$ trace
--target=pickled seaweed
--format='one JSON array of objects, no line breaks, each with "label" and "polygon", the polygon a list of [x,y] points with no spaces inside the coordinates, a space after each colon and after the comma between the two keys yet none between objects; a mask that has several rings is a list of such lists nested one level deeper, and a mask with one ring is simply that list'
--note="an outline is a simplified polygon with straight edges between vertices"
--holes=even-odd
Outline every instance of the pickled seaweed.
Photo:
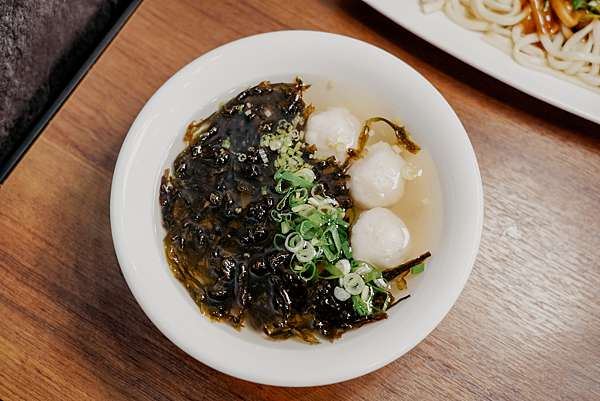
[{"label": "pickled seaweed", "polygon": [[[298,79],[292,83],[275,83],[263,82],[238,94],[207,119],[190,124],[185,135],[186,147],[177,157],[171,170],[166,170],[161,181],[159,198],[166,235],[164,241],[165,253],[172,272],[183,285],[204,314],[214,319],[227,322],[237,328],[248,323],[270,337],[279,339],[295,337],[310,343],[318,343],[317,333],[331,339],[341,336],[343,332],[386,317],[384,304],[390,302],[389,295],[383,291],[374,295],[373,302],[376,312],[366,316],[359,314],[350,302],[342,302],[334,296],[335,280],[308,280],[290,269],[293,256],[290,252],[275,245],[275,237],[280,231],[280,226],[271,213],[284,196],[273,177],[277,174],[277,151],[261,142],[266,136],[273,135],[284,124],[302,131],[312,109],[303,102],[302,94],[308,87]],[[313,149],[306,147],[300,151],[302,160],[311,166],[324,194],[335,199],[338,205],[348,211],[344,218],[349,224],[352,216],[352,201],[348,194],[346,171],[332,159],[317,161],[312,158]]]}]

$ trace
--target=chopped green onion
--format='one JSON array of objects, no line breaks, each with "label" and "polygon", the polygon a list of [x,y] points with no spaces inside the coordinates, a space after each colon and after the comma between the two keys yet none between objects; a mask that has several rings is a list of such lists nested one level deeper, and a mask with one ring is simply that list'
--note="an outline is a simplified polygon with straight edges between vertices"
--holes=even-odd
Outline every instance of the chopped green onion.
[{"label": "chopped green onion", "polygon": [[343,283],[344,289],[353,295],[357,295],[361,293],[365,285],[364,281],[361,276],[355,273],[347,273],[343,278]]},{"label": "chopped green onion", "polygon": [[341,242],[337,228],[333,227],[329,229],[329,233],[330,232],[337,250],[338,251],[338,255],[341,250],[342,246],[341,247]]},{"label": "chopped green onion", "polygon": [[319,227],[315,225],[309,220],[304,220],[299,226],[299,227],[298,231],[303,238],[307,240],[311,240],[312,239],[316,236],[318,228]]},{"label": "chopped green onion", "polygon": [[303,205],[308,197],[308,190],[305,188],[299,188],[291,192],[291,196],[289,196],[289,205],[292,207],[299,205]]},{"label": "chopped green onion", "polygon": [[345,257],[349,259],[352,259],[352,254],[348,241],[344,241],[343,243],[342,241],[342,250]]},{"label": "chopped green onion", "polygon": [[282,217],[280,212],[274,209],[270,211],[270,214],[272,219],[276,222],[280,222],[282,221]]},{"label": "chopped green onion", "polygon": [[315,208],[310,205],[305,204],[301,204],[295,206],[291,208],[292,212],[293,212],[301,216],[306,218],[311,215],[316,211]]},{"label": "chopped green onion", "polygon": [[354,310],[361,316],[365,316],[369,315],[370,311],[369,303],[368,305],[361,297],[362,296],[357,295],[353,295],[352,297],[353,305]]},{"label": "chopped green onion", "polygon": [[382,277],[382,275],[380,271],[374,269],[369,272],[363,275],[362,276],[365,282],[369,282],[374,281]]},{"label": "chopped green onion", "polygon": [[278,171],[275,175],[275,180],[281,179],[290,182],[294,186],[308,188],[312,188],[312,182],[307,180],[287,171]]},{"label": "chopped green onion", "polygon": [[373,290],[372,289],[370,286],[364,286],[364,287],[361,293],[361,299],[365,302],[369,302],[371,299]]},{"label": "chopped green onion", "polygon": [[295,232],[292,232],[286,237],[285,244],[284,243],[286,249],[291,252],[294,253],[301,248],[302,248],[304,242],[305,242],[299,234]]},{"label": "chopped green onion", "polygon": [[301,178],[311,183],[314,182],[314,181],[316,177],[314,172],[309,168],[303,168],[301,169],[295,173],[296,176]]},{"label": "chopped green onion", "polygon": [[423,272],[425,268],[425,264],[423,263],[421,263],[417,265],[412,267],[410,271],[411,271],[411,274],[415,275],[419,274]]},{"label": "chopped green onion", "polygon": [[[261,136],[260,145],[263,152],[274,152],[278,155],[272,162],[277,170],[274,176],[275,184],[274,191],[281,197],[269,214],[274,222],[279,223],[280,231],[273,238],[274,247],[279,250],[286,250],[292,254],[289,268],[302,279],[307,281],[322,279],[337,279],[339,284],[333,290],[335,298],[342,302],[351,299],[355,312],[361,316],[368,316],[372,313],[385,312],[392,297],[389,291],[390,285],[379,270],[369,264],[354,260],[350,243],[350,224],[347,220],[346,210],[340,207],[336,199],[327,195],[323,184],[316,182],[316,175],[312,166],[305,161],[305,145],[302,141],[303,133],[300,129],[304,121],[301,117],[290,123],[284,120],[278,122],[275,132],[265,133]],[[424,270],[422,265],[412,267],[413,274],[417,274]],[[410,138],[402,136],[407,147],[411,144]],[[264,196],[268,194],[266,186],[261,191]],[[385,301],[381,302],[383,298],[379,293],[385,293]],[[377,294],[377,306],[372,305]],[[368,123],[379,121],[373,118]],[[400,134],[405,135],[399,127]]]},{"label": "chopped green onion", "polygon": [[339,218],[335,220],[335,223],[340,226],[344,228],[349,228],[350,224],[342,219],[340,218]]},{"label": "chopped green onion", "polygon": [[[372,282],[377,286],[374,288],[381,289],[385,289],[387,290],[389,288],[389,284],[387,282],[384,278],[380,277],[381,278],[377,278]],[[386,292],[388,291],[384,291]]]},{"label": "chopped green onion", "polygon": [[340,287],[335,287],[334,290],[334,295],[336,299],[343,302],[349,299],[352,296],[347,291]]},{"label": "chopped green onion", "polygon": [[302,247],[295,252],[295,255],[298,260],[299,261],[304,263],[312,261],[316,254],[316,251],[314,247],[311,243],[307,241],[303,241],[302,243]]},{"label": "chopped green onion", "polygon": [[304,271],[300,273],[300,277],[305,280],[308,281],[312,280],[317,274],[316,264],[312,263],[308,263],[303,266],[305,266]]},{"label": "chopped green onion", "polygon": [[[318,227],[320,227],[326,223],[325,219],[321,213],[315,211],[308,216],[307,215],[308,220]],[[312,207],[311,205],[312,210],[316,210]],[[310,205],[305,205],[308,206]]]},{"label": "chopped green onion", "polygon": [[339,278],[343,276],[343,273],[335,266],[331,264],[327,263],[325,263],[324,266],[325,270],[326,270],[332,275],[328,278]]},{"label": "chopped green onion", "polygon": [[367,263],[363,263],[359,265],[358,265],[354,271],[356,273],[363,276],[373,270]]},{"label": "chopped green onion", "polygon": [[287,201],[287,200],[291,194],[291,191],[287,191],[283,198],[280,200],[276,206],[277,211],[278,210],[281,210],[285,208]]},{"label": "chopped green onion", "polygon": [[341,259],[336,262],[335,267],[344,275],[346,275],[351,272],[351,266],[350,262],[346,259]]},{"label": "chopped green onion", "polygon": [[334,262],[337,258],[336,254],[330,251],[329,247],[326,246],[322,248],[324,253],[326,257],[329,262]]}]

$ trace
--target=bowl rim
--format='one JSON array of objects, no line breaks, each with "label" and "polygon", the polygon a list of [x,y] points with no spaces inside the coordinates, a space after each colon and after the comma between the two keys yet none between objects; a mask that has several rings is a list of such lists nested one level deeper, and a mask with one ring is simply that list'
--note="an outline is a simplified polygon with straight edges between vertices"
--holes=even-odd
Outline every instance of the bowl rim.
[{"label": "bowl rim", "polygon": [[[436,88],[419,73],[399,58],[369,43],[343,35],[317,31],[291,30],[262,33],[242,38],[222,45],[200,56],[183,67],[170,77],[160,88],[156,90],[140,111],[130,128],[120,150],[113,174],[110,201],[110,211],[111,231],[116,255],[123,275],[134,297],[144,312],[163,335],[185,352],[204,364],[229,375],[245,380],[263,384],[298,387],[330,384],[347,380],[367,374],[384,366],[398,358],[422,341],[443,319],[455,303],[463,289],[470,274],[479,249],[483,224],[484,207],[482,182],[475,154],[468,136],[456,114]],[[331,374],[321,378],[297,379],[265,377],[255,372],[243,371],[230,364],[203,354],[181,339],[176,330],[166,325],[145,300],[145,296],[138,287],[128,257],[128,251],[123,241],[125,222],[123,212],[120,202],[125,194],[126,184],[125,175],[130,166],[130,158],[132,151],[143,137],[142,127],[150,109],[160,94],[193,69],[218,57],[223,53],[236,50],[240,45],[254,45],[271,38],[286,36],[291,40],[301,40],[301,36],[313,40],[333,40],[367,48],[392,58],[428,86],[430,90],[444,102],[449,112],[464,134],[469,155],[469,162],[477,178],[473,183],[473,187],[477,209],[473,211],[475,222],[472,233],[473,243],[469,244],[467,258],[469,262],[463,271],[456,289],[442,311],[412,342],[404,344],[386,358],[382,358],[376,363],[372,363],[342,374]]]}]

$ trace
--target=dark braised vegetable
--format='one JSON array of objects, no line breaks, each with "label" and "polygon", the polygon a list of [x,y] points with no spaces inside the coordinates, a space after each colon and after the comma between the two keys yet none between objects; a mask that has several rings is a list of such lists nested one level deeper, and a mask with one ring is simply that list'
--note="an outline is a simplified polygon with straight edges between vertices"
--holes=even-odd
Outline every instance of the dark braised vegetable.
[{"label": "dark braised vegetable", "polygon": [[383,272],[383,277],[388,280],[391,280],[397,277],[403,273],[408,271],[413,268],[423,263],[427,258],[431,257],[431,252],[426,252],[418,257],[403,263],[400,265],[392,269]]},{"label": "dark braised vegetable", "polygon": [[[345,331],[386,317],[385,310],[391,297],[386,291],[375,292],[370,299],[374,313],[358,313],[361,309],[351,301],[341,301],[333,295],[337,280],[312,279],[323,272],[323,266],[314,266],[313,275],[308,279],[292,269],[295,255],[285,248],[275,245],[281,221],[272,217],[293,191],[281,188],[282,182],[302,186],[303,179],[286,173],[284,167],[290,168],[294,163],[309,165],[322,195],[334,200],[339,207],[350,212],[352,205],[346,185],[347,175],[334,159],[315,161],[311,158],[311,149],[301,146],[285,148],[285,159],[281,158],[282,148],[275,146],[282,126],[301,133],[312,108],[304,104],[301,93],[308,88],[299,80],[293,83],[263,83],[242,92],[205,120],[190,123],[185,136],[187,146],[176,158],[172,171],[166,170],[160,185],[160,202],[164,226],[168,232],[164,240],[165,251],[171,270],[206,315],[240,328],[246,321],[272,338],[297,337],[309,343],[317,343],[316,332],[332,339],[338,337]],[[339,218],[345,227],[349,227],[350,217],[348,212]],[[384,272],[387,279],[397,274]],[[264,138],[269,138],[270,144],[266,147]]]},{"label": "dark braised vegetable", "polygon": [[350,149],[348,152],[348,157],[344,163],[343,170],[347,171],[353,161],[359,158],[364,150],[368,140],[371,127],[374,123],[380,122],[384,122],[393,130],[397,140],[408,152],[416,154],[420,151],[420,147],[412,139],[406,128],[395,123],[383,117],[373,117],[365,121],[359,137],[358,145],[356,149]]}]

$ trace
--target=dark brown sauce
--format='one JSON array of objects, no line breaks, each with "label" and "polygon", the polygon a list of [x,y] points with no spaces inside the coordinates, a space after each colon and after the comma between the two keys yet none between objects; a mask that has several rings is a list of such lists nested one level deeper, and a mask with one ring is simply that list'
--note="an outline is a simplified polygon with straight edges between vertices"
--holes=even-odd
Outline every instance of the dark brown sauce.
[{"label": "dark brown sauce", "polygon": [[[526,17],[529,19],[531,17],[539,34],[554,34],[558,32],[560,28],[560,22],[552,10],[549,3],[545,2],[542,0],[529,0],[531,11],[530,16]],[[524,28],[527,28],[526,24]]]},{"label": "dark brown sauce", "polygon": [[[315,332],[330,338],[337,338],[346,330],[387,317],[384,312],[364,319],[355,312],[351,302],[340,302],[332,295],[335,284],[332,280],[305,281],[289,268],[291,254],[273,247],[273,238],[280,228],[270,217],[270,210],[282,197],[274,191],[275,153],[265,148],[268,159],[266,164],[258,151],[261,135],[272,133],[281,119],[291,123],[297,115],[306,118],[313,108],[304,104],[302,93],[307,87],[299,81],[289,84],[264,82],[239,94],[206,120],[190,124],[185,138],[189,145],[176,158],[171,172],[167,169],[161,181],[160,202],[166,235],[164,242],[167,259],[175,277],[181,282],[204,313],[215,319],[226,321],[239,328],[246,320],[272,338],[299,337],[308,342],[316,342]],[[313,164],[318,181],[324,185],[326,194],[336,198],[341,206],[349,210],[353,206],[346,185],[347,176],[333,159],[313,162],[307,149],[304,160]],[[386,299],[374,299],[375,306]]]}]

